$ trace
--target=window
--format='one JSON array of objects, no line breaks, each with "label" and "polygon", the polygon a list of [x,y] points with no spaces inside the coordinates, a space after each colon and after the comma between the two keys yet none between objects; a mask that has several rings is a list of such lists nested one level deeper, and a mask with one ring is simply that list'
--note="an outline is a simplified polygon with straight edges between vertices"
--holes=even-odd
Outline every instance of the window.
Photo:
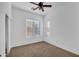
[{"label": "window", "polygon": [[36,20],[26,19],[26,36],[29,37],[40,35],[40,21]]}]

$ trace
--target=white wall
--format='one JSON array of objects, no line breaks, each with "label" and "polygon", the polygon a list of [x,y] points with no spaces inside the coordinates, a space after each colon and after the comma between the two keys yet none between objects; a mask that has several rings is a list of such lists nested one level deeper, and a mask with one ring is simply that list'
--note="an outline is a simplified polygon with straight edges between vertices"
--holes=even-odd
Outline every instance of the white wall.
[{"label": "white wall", "polygon": [[1,56],[5,56],[5,15],[6,13],[9,17],[10,15],[10,11],[9,13],[10,9],[9,11],[10,7],[9,9],[9,3],[1,2],[0,3],[0,52]]},{"label": "white wall", "polygon": [[[13,6],[12,9],[12,15],[11,28],[11,46],[13,47],[26,44],[37,42],[42,41],[42,34],[41,37],[33,37],[29,39],[26,39],[26,19],[29,19],[40,20],[40,21],[42,25],[43,15],[38,14],[27,11],[21,9]],[[43,33],[43,32],[42,31],[42,33]]]},{"label": "white wall", "polygon": [[0,3],[0,53],[1,55],[4,54],[5,50],[4,52],[5,46],[4,42],[5,44],[5,36],[4,32],[5,34],[4,30],[5,30],[4,26],[5,26],[4,22],[5,16],[4,18],[5,14],[4,16],[5,11],[4,13],[4,7],[3,3]]},{"label": "white wall", "polygon": [[79,38],[78,33],[79,35],[79,3],[69,3],[65,2],[67,3],[59,2],[61,3],[53,3],[53,6],[52,4],[53,8],[48,12],[48,15],[47,15],[45,20],[47,21],[45,22],[50,21],[51,25],[50,23],[50,36],[45,38],[45,41],[49,42],[49,43],[59,47],[65,49],[74,53],[79,54],[79,45],[78,47],[79,43]]}]

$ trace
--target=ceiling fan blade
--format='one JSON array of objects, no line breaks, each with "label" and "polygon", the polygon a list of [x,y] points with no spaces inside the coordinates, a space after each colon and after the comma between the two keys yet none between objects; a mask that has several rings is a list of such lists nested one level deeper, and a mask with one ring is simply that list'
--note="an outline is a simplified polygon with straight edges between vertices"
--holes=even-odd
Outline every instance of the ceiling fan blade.
[{"label": "ceiling fan blade", "polygon": [[42,7],[41,8],[41,9],[44,13],[44,8]]},{"label": "ceiling fan blade", "polygon": [[52,7],[52,5],[43,5],[43,7]]},{"label": "ceiling fan blade", "polygon": [[29,2],[35,5],[39,5],[33,2]]},{"label": "ceiling fan blade", "polygon": [[37,8],[31,8],[34,10],[38,9],[40,7],[35,7]]}]

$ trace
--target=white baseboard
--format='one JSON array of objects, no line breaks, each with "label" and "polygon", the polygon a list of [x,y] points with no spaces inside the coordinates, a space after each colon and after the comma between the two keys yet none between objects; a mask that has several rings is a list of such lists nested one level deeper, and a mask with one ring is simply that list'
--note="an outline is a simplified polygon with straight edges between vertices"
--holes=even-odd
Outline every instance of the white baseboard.
[{"label": "white baseboard", "polygon": [[44,41],[50,44],[60,48],[70,52],[75,54],[78,55],[79,55],[79,53],[70,49],[62,47],[60,45],[52,43],[51,41]]},{"label": "white baseboard", "polygon": [[6,55],[7,54],[3,53],[2,52],[1,57],[6,57]]},{"label": "white baseboard", "polygon": [[10,49],[14,47],[25,45],[26,45],[30,44],[35,43],[43,41],[41,40],[37,41],[32,41],[25,43],[14,46],[10,46],[12,47]]},{"label": "white baseboard", "polygon": [[[46,40],[44,41],[50,44],[60,48],[70,52],[75,54],[78,55],[79,55],[79,53],[70,49],[62,47],[60,45],[52,43],[51,41],[46,41]],[[13,45],[10,49],[14,47],[21,46],[21,45],[25,45],[35,43],[43,41],[41,40],[39,41],[35,41],[22,44],[14,46]],[[9,51],[10,51],[10,50],[9,49]],[[4,55],[3,54],[3,56],[4,56]]]}]

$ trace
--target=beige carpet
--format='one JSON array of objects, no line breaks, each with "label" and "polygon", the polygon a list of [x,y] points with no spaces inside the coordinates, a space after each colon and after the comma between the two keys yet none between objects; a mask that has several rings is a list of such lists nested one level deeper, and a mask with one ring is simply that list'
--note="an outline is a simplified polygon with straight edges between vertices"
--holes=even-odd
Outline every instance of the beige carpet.
[{"label": "beige carpet", "polygon": [[9,53],[8,57],[75,57],[79,56],[74,54],[59,48],[49,44],[45,42],[40,42],[38,43],[37,43],[26,45],[13,48],[11,50],[10,55]]}]

